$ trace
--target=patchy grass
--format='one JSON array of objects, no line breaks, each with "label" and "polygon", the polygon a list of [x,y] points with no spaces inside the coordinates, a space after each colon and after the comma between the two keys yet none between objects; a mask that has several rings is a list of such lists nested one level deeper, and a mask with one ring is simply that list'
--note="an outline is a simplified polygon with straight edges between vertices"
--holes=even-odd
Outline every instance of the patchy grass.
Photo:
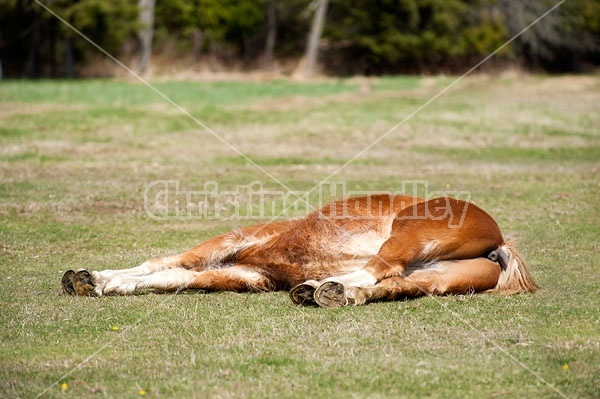
[{"label": "patchy grass", "polygon": [[485,148],[449,148],[415,147],[415,150],[425,153],[446,156],[451,160],[460,161],[471,161],[478,162],[493,159],[497,162],[508,163],[515,163],[519,162],[528,163],[534,160],[540,163],[546,162],[550,163],[563,162],[586,163],[597,164],[600,159],[600,148],[596,147],[578,147],[538,148],[518,148],[501,146],[495,147],[490,146]]},{"label": "patchy grass", "polygon": [[[404,77],[300,83],[281,81],[257,83],[160,82],[155,86],[212,129],[217,138],[142,85],[115,81],[73,81],[3,82],[0,86],[0,332],[0,398],[61,397],[142,397],[194,397],[253,398],[276,397],[412,397],[449,398],[554,397],[597,398],[600,370],[599,298],[600,174],[600,78],[596,77],[475,77],[465,80],[345,167],[339,168],[452,81],[450,77],[432,78]],[[294,308],[284,292],[261,294],[214,293],[153,294],[95,299],[61,296],[60,275],[66,269],[83,267],[97,269],[132,267],[150,257],[182,251],[205,239],[250,221],[182,220],[154,221],[145,214],[143,192],[156,179],[179,180],[181,190],[202,190],[206,181],[216,181],[223,191],[260,180],[266,190],[282,190],[279,182],[301,193],[312,189],[326,178],[346,183],[347,190],[400,191],[404,180],[426,180],[417,190],[469,190],[473,200],[497,218],[506,236],[517,239],[535,277],[545,289],[533,295],[502,297],[480,295],[428,298],[345,309]],[[246,154],[277,180],[258,170],[234,149]]]}]

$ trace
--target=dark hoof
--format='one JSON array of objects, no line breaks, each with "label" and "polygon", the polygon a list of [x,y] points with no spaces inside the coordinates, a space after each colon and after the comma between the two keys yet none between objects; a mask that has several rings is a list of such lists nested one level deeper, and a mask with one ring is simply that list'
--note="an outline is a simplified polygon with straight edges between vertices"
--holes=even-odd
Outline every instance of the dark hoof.
[{"label": "dark hoof", "polygon": [[74,277],[76,273],[72,270],[67,270],[63,275],[61,280],[63,292],[68,295],[76,295],[76,292],[74,288],[73,277]]},{"label": "dark hoof", "polygon": [[316,290],[319,285],[317,281],[308,281],[293,287],[290,291],[290,297],[293,303],[297,305],[305,305],[303,306],[312,305],[316,305],[314,298],[314,294]]},{"label": "dark hoof", "polygon": [[96,286],[94,282],[91,274],[86,270],[81,270],[76,273],[72,278],[74,291],[75,291],[76,295],[83,296],[96,296],[95,292],[94,290]]},{"label": "dark hoof", "polygon": [[320,307],[327,307],[329,308],[346,306],[349,304],[346,296],[344,292],[345,290],[344,285],[340,283],[336,282],[325,282],[315,291],[314,295],[314,299]]}]

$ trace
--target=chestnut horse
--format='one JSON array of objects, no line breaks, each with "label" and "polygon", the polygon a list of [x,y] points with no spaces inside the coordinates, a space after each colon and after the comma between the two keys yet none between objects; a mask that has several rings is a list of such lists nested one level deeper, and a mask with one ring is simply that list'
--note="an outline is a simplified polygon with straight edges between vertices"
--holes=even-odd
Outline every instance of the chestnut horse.
[{"label": "chestnut horse", "polygon": [[131,269],[94,271],[67,271],[61,280],[64,292],[71,295],[96,296],[111,294],[127,295],[146,288],[167,291],[194,289],[213,291],[258,291],[289,290],[293,302],[297,304],[314,304],[324,307],[359,305],[374,301],[439,294],[463,294],[481,292],[513,293],[534,291],[538,288],[516,249],[505,241],[495,220],[474,204],[447,197],[428,200],[411,196],[381,194],[337,201],[300,219],[274,222],[244,228],[212,238],[181,254],[153,259]]}]

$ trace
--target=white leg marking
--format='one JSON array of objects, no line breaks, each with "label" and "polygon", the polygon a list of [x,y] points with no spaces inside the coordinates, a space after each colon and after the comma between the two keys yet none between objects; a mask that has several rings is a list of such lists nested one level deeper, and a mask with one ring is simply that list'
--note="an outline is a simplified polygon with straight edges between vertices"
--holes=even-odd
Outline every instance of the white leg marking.
[{"label": "white leg marking", "polygon": [[179,268],[165,270],[145,276],[115,276],[111,278],[106,278],[102,286],[102,292],[105,294],[115,293],[124,295],[133,293],[136,289],[153,288],[167,290],[172,290],[185,289],[199,273]]},{"label": "white leg marking", "polygon": [[136,267],[126,269],[110,270],[105,270],[97,272],[101,278],[112,278],[118,276],[143,276],[169,269],[178,264],[179,260],[179,255],[149,260]]},{"label": "white leg marking", "polygon": [[336,276],[325,279],[323,282],[331,281],[340,283],[344,285],[356,287],[366,287],[375,285],[377,283],[377,279],[370,273],[363,269],[362,269],[340,276]]},{"label": "white leg marking", "polygon": [[247,280],[252,283],[260,283],[266,277],[259,272],[255,270],[248,268],[237,266],[227,268],[222,270],[223,272],[228,274],[230,277],[235,278],[235,277],[240,278]]},{"label": "white leg marking", "polygon": [[[204,272],[209,275],[215,271],[209,271],[199,272],[188,270],[181,268],[175,268],[161,271],[144,276],[132,276],[120,275],[109,277],[102,276],[99,272],[93,272],[96,284],[96,291],[99,296],[103,294],[117,294],[126,295],[135,292],[136,290],[150,288],[169,291],[185,289],[197,278],[202,276]],[[231,278],[239,278],[245,280],[250,284],[260,285],[265,278],[262,274],[252,269],[241,267],[230,267],[232,268],[221,269],[217,271],[221,275]]]}]

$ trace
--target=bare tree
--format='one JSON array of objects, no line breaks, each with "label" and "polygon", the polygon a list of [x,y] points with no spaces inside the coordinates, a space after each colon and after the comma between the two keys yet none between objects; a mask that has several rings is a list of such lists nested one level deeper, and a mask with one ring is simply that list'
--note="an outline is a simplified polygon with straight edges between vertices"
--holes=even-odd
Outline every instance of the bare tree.
[{"label": "bare tree", "polygon": [[304,76],[311,76],[314,72],[318,55],[318,51],[321,37],[325,22],[325,17],[329,0],[315,0],[314,4],[315,6],[315,10],[309,34],[305,57],[305,61]]},{"label": "bare tree", "polygon": [[191,36],[192,44],[193,64],[194,68],[198,69],[200,64],[201,54],[204,36],[202,30],[197,28],[193,30]]},{"label": "bare tree", "polygon": [[64,77],[69,78],[75,78],[75,64],[74,59],[73,44],[71,36],[67,35],[63,40],[64,54]]},{"label": "bare tree", "polygon": [[265,48],[265,59],[264,61],[266,69],[271,70],[273,67],[274,51],[276,39],[277,23],[276,0],[269,0],[268,4],[267,13],[267,34]]},{"label": "bare tree", "polygon": [[140,45],[140,57],[138,71],[142,76],[147,71],[152,51],[152,45],[154,29],[154,20],[155,0],[138,0],[138,5],[139,15],[138,20],[140,27],[138,34]]}]

